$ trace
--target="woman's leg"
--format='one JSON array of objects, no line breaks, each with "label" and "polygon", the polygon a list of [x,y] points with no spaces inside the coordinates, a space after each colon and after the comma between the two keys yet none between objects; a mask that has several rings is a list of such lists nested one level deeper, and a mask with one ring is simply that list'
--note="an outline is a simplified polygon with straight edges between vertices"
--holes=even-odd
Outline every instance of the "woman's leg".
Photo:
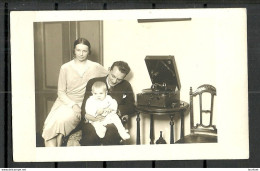
[{"label": "woman's leg", "polygon": [[53,137],[51,140],[45,141],[46,146],[50,146],[52,147],[61,146],[63,141],[62,139],[63,137],[68,135],[71,131],[75,129],[75,128],[78,124],[80,120],[75,116],[74,111],[70,108],[64,105],[61,105],[55,110],[51,112],[48,116],[49,118],[49,115],[53,116],[48,119],[49,120],[46,119],[48,122],[45,121],[44,129],[43,130],[42,137],[48,139],[51,137]]},{"label": "woman's leg", "polygon": [[62,140],[63,136],[62,134],[58,134],[57,139],[56,137],[57,141],[57,145],[59,148],[62,144],[62,142],[63,138]]},{"label": "woman's leg", "polygon": [[55,137],[51,139],[46,141],[45,139],[44,143],[45,141],[45,147],[56,147],[57,145],[57,137]]},{"label": "woman's leg", "polygon": [[45,141],[45,147],[60,147],[62,145],[62,141],[63,135],[62,134],[58,134],[58,135],[51,139],[46,141],[45,139],[44,143]]}]

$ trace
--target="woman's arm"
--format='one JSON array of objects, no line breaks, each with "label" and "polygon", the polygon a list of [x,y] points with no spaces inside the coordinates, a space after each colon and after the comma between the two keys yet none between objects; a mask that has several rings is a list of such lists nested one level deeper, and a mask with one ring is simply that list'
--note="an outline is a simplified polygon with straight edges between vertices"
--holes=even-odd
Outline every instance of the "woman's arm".
[{"label": "woman's arm", "polygon": [[58,97],[64,104],[69,106],[72,107],[76,104],[76,103],[67,96],[67,91],[66,93],[67,85],[67,80],[66,73],[63,67],[61,67],[58,81]]},{"label": "woman's arm", "polygon": [[66,92],[67,86],[67,80],[66,73],[63,67],[61,67],[59,76],[58,85],[58,97],[63,103],[64,104],[72,108],[76,116],[80,119],[81,119],[81,109],[79,105],[68,97]]},{"label": "woman's arm", "polygon": [[105,69],[102,65],[98,64],[97,63],[95,70],[95,72],[93,74],[93,78],[99,77],[103,77],[108,75],[108,70]]}]

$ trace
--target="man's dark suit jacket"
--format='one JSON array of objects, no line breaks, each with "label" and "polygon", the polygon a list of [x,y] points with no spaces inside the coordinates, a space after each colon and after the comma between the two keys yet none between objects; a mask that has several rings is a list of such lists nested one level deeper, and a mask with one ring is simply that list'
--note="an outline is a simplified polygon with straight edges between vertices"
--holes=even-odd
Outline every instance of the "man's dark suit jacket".
[{"label": "man's dark suit jacket", "polygon": [[[135,111],[134,98],[134,94],[131,85],[128,81],[124,80],[123,81],[116,85],[110,90],[108,90],[108,95],[109,95],[114,99],[117,101],[119,110],[122,115],[126,115],[133,114]],[[84,118],[85,113],[85,104],[87,99],[92,95],[91,90],[93,84],[97,81],[101,81],[105,83],[108,89],[107,81],[106,83],[107,76],[105,77],[100,77],[91,79],[87,84],[86,89],[85,95],[83,101],[81,109],[82,118]]]}]

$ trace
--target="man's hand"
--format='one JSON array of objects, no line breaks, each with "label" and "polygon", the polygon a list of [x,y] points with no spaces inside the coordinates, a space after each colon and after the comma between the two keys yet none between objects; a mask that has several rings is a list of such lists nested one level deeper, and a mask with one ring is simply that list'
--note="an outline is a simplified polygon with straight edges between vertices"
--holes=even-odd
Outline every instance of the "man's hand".
[{"label": "man's hand", "polygon": [[128,120],[128,115],[122,115],[120,111],[121,110],[117,110],[117,114],[120,118],[121,116],[121,119],[123,122],[127,122]]},{"label": "man's hand", "polygon": [[121,113],[120,110],[117,110],[117,114],[120,118],[121,117]]},{"label": "man's hand", "polygon": [[123,122],[127,122],[129,117],[127,116],[129,115],[125,115],[121,117],[121,118]]}]

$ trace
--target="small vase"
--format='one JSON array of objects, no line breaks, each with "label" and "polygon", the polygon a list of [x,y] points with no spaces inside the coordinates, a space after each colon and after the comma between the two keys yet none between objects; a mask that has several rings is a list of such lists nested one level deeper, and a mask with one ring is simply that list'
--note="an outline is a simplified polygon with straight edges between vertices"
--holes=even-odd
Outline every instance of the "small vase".
[{"label": "small vase", "polygon": [[158,140],[157,139],[156,144],[166,144],[166,142],[163,138],[162,135],[162,131],[160,131],[160,136]]}]

